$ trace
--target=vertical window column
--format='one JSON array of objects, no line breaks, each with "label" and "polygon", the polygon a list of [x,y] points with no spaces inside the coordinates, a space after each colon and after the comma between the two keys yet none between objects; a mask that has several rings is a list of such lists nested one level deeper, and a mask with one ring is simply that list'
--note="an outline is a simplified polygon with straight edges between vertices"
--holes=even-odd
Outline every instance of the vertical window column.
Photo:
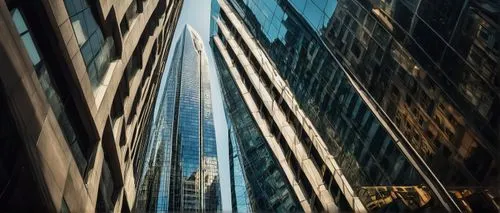
[{"label": "vertical window column", "polygon": [[97,23],[90,6],[88,0],[64,0],[72,25],[80,50],[86,65],[89,76],[93,89],[99,88],[110,64],[114,60],[115,54],[115,50],[113,38],[109,36],[105,38],[100,27]]},{"label": "vertical window column", "polygon": [[19,9],[15,8],[11,12],[12,19],[19,34],[37,75],[42,88],[59,124],[63,134],[71,150],[78,167],[81,174],[84,174],[87,164],[87,159],[89,148],[89,144],[83,134],[79,134],[73,125],[74,121],[70,120],[71,116],[67,113],[67,102],[72,100],[65,100],[61,97],[55,84],[49,68],[46,65],[35,41],[22,13]]}]

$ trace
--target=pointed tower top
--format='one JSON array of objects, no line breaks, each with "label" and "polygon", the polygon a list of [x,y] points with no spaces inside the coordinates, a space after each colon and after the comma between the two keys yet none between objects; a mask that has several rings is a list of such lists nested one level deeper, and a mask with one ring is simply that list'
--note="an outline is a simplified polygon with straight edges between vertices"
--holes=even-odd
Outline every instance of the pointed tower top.
[{"label": "pointed tower top", "polygon": [[203,51],[204,47],[204,45],[200,35],[199,34],[191,25],[187,24],[186,24],[183,32],[184,36],[190,36],[189,38],[193,41],[195,48],[199,51]]}]

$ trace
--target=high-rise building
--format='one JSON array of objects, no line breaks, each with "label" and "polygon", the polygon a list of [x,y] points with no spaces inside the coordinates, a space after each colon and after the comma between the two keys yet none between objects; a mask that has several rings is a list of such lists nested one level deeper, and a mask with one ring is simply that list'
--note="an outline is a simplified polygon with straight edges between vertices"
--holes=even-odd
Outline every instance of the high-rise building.
[{"label": "high-rise building", "polygon": [[[237,89],[231,80],[229,75],[221,76],[220,80],[229,83],[222,85],[226,101],[230,101],[239,104],[226,105],[229,131],[229,152],[230,180],[232,207],[232,212],[296,212],[301,209],[299,201],[293,192],[277,160],[273,156],[272,151],[266,144],[266,140],[252,119],[251,113],[242,102],[243,100],[237,94]],[[235,126],[232,126],[233,122],[233,118]]]},{"label": "high-rise building", "polygon": [[103,0],[0,0],[0,122],[0,212],[129,212],[133,207],[147,129],[150,124],[160,80],[166,63],[166,59],[183,1],[137,0],[108,1]]},{"label": "high-rise building", "polygon": [[[451,211],[498,211],[500,189],[498,183],[498,147],[500,124],[499,96],[500,4],[496,1],[441,1],[423,0],[411,1],[325,0],[212,0],[211,42],[222,86],[231,85],[236,90],[224,94],[226,110],[242,105],[250,110],[249,117],[253,120],[285,176],[305,211],[364,210],[398,211],[422,210]],[[237,130],[241,121],[234,119],[240,114],[226,113]],[[252,143],[249,140],[241,140],[240,144]],[[247,184],[248,191],[252,190],[253,185]],[[253,198],[249,192],[250,204]]]},{"label": "high-rise building", "polygon": [[220,210],[221,206],[215,131],[213,121],[211,93],[207,58],[202,39],[196,31],[187,24],[176,45],[157,116],[152,126],[149,145],[145,159],[144,172],[141,178],[141,183],[137,200],[136,211],[141,212],[168,212],[205,211],[212,212]]},{"label": "high-rise building", "polygon": [[[228,128],[228,140],[230,179],[231,198],[232,204],[231,208],[233,212],[252,212],[252,206],[250,202],[249,192],[247,187],[248,183],[245,177],[246,177],[243,162],[245,162],[238,143],[238,139],[234,128],[230,126]],[[232,125],[229,121],[227,125]]]}]

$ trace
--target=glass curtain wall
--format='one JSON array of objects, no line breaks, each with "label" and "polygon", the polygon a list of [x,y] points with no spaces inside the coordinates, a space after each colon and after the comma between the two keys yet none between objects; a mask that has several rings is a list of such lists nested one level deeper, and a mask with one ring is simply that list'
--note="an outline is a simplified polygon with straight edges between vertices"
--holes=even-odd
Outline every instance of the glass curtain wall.
[{"label": "glass curtain wall", "polygon": [[[437,207],[441,205],[428,183],[445,186],[439,193],[441,197],[450,197],[448,204],[464,210],[498,210],[498,165],[498,148],[499,116],[498,67],[499,3],[495,1],[439,1],[421,0],[417,1],[315,0],[263,1],[257,0],[227,0],[274,63],[280,74],[288,83],[300,106],[311,120],[342,168],[344,173],[362,197],[370,208],[401,209],[408,208]],[[417,206],[406,203],[403,198],[401,204],[372,207],[390,194],[403,189],[396,186],[416,186],[411,194],[418,194],[422,202]],[[403,144],[411,153],[402,152],[397,144]],[[435,177],[433,181],[423,181],[422,176]],[[223,13],[220,18],[224,23],[229,24]],[[428,168],[426,172],[418,172],[415,168]],[[409,158],[419,159],[417,163],[410,163]],[[374,186],[395,186],[388,188],[379,188]]]},{"label": "glass curtain wall", "polygon": [[140,211],[155,212],[178,211],[216,211],[221,209],[220,192],[217,158],[210,87],[208,75],[208,64],[201,38],[190,26],[186,27],[176,46],[170,70],[167,79],[158,115],[153,124],[152,139],[148,148],[145,171],[141,179],[141,186],[137,202],[137,207]]},{"label": "glass curtain wall", "polygon": [[[301,206],[290,185],[279,163],[274,156],[264,137],[252,117],[240,93],[238,88],[233,80],[221,54],[217,49],[212,41],[212,48],[217,67],[217,73],[221,86],[226,116],[231,133],[231,146],[238,147],[233,150],[233,155],[238,155],[243,171],[241,174],[234,174],[233,179],[235,182],[231,189],[232,193],[239,197],[232,201],[237,203],[238,211],[245,209],[248,211],[265,212],[269,211],[282,212],[294,212],[301,211]],[[246,196],[242,193],[248,193],[248,201],[240,200]],[[237,167],[236,161],[233,161],[234,167]],[[246,187],[246,192],[238,190],[243,190],[244,186]],[[246,205],[244,208],[240,204]],[[241,178],[236,179],[239,175]],[[236,172],[233,167],[233,172]]]}]

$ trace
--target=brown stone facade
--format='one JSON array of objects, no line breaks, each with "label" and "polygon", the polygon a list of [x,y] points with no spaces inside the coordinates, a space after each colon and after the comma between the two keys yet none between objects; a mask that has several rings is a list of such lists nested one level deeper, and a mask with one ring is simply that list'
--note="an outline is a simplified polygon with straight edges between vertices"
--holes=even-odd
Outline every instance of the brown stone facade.
[{"label": "brown stone facade", "polygon": [[[144,152],[148,128],[152,120],[156,99],[173,35],[184,0],[0,0],[0,95],[0,211],[15,212],[33,211],[42,212],[129,212],[133,207],[139,175],[142,168],[141,156]],[[92,65],[97,67],[99,77],[94,77]],[[112,50],[104,53],[106,48]]]}]

